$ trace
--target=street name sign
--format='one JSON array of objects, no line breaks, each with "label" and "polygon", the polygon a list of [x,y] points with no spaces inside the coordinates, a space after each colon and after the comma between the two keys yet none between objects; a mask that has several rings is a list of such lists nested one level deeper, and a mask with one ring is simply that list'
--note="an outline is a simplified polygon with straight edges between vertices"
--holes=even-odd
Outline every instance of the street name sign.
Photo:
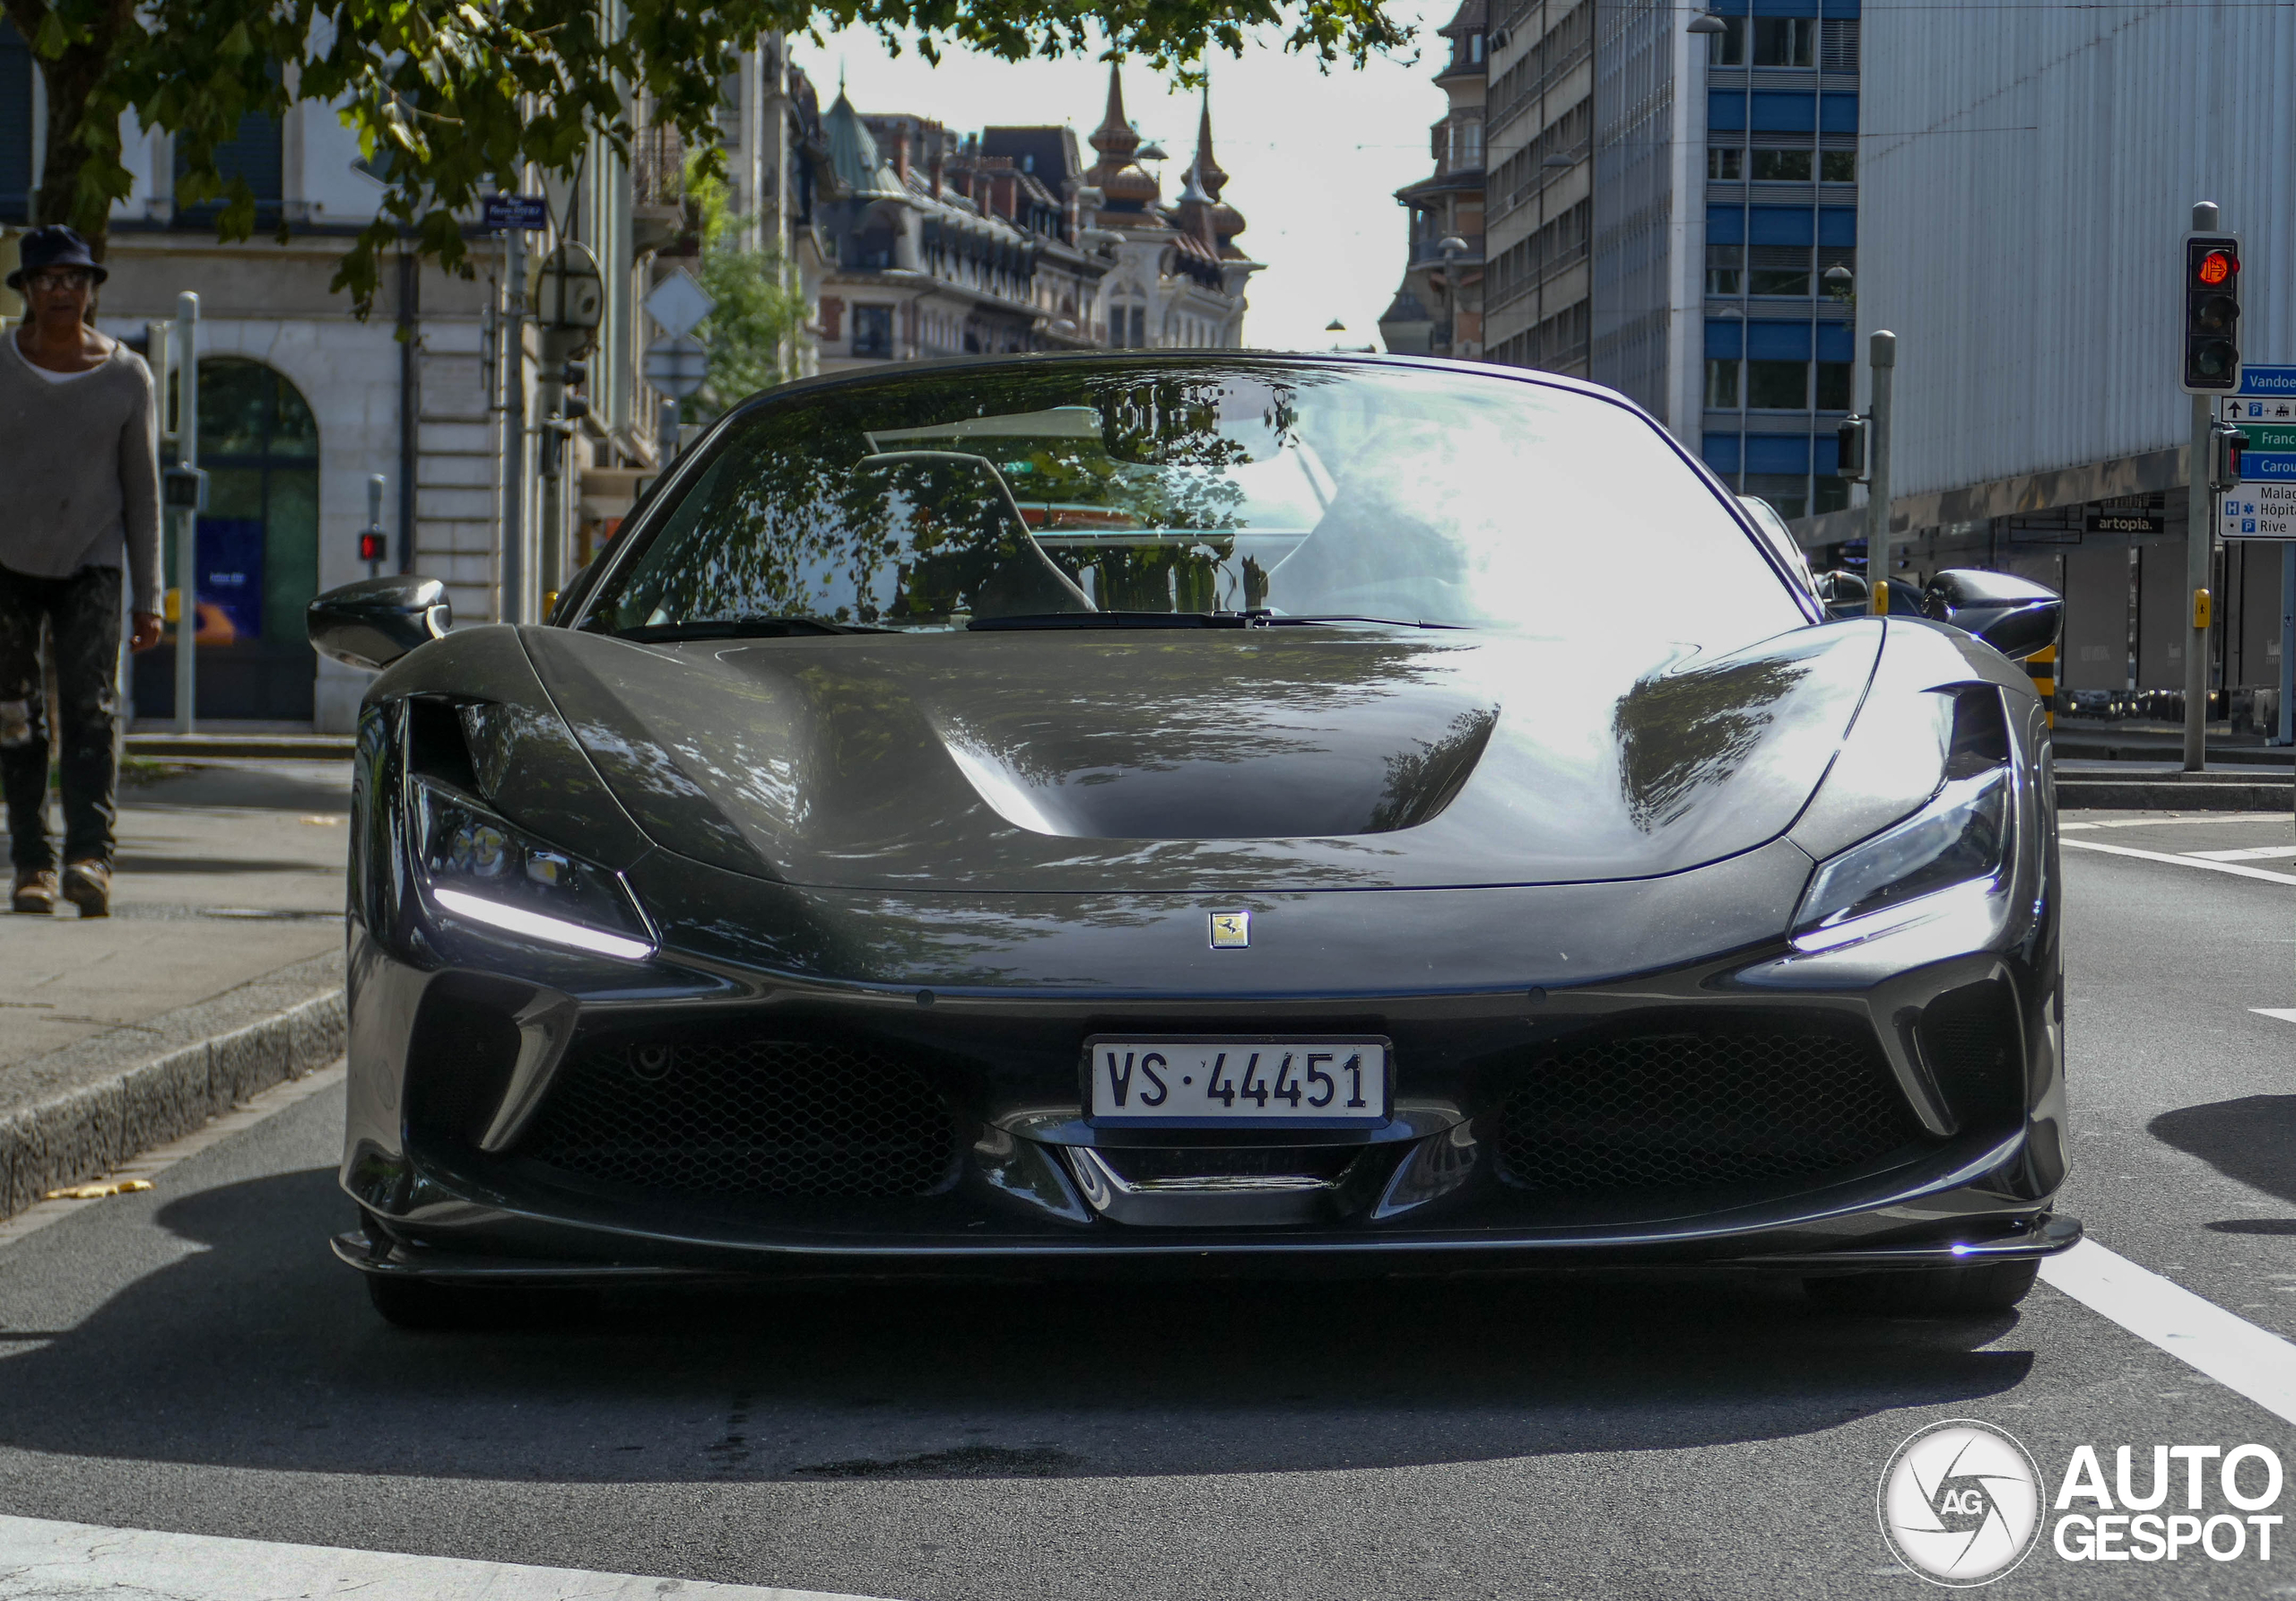
[{"label": "street name sign", "polygon": [[511,230],[537,231],[548,226],[548,206],[543,196],[491,195],[483,197],[483,224],[489,230],[502,231]]}]

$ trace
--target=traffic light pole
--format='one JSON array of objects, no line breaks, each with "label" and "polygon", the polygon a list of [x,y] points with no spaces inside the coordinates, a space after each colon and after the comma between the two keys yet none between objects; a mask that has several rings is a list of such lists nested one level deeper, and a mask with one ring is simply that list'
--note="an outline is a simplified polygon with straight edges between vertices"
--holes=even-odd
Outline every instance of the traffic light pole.
[{"label": "traffic light pole", "polygon": [[2208,396],[2191,396],[2191,435],[2187,558],[2188,607],[2184,682],[2185,687],[2184,770],[2199,771],[2205,767],[2205,744],[2209,687],[2210,585],[2214,526],[2211,466],[2214,431],[2213,400]]},{"label": "traffic light pole", "polygon": [[1887,581],[1892,569],[1891,492],[1894,368],[1896,357],[1896,335],[1888,331],[1876,331],[1869,338],[1870,399],[1867,448],[1868,494],[1866,511],[1867,572],[1870,610],[1876,614],[1887,613],[1888,606]]}]

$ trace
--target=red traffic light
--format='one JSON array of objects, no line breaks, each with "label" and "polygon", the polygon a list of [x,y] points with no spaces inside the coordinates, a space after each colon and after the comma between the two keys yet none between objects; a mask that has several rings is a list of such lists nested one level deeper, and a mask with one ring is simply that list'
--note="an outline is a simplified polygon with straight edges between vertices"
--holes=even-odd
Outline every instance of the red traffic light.
[{"label": "red traffic light", "polygon": [[2238,271],[2237,258],[2229,251],[2220,248],[2207,250],[2196,263],[2195,272],[2197,282],[2204,286],[2215,287],[2225,284]]},{"label": "red traffic light", "polygon": [[387,537],[379,532],[361,533],[359,541],[359,559],[363,561],[375,562],[385,559]]}]

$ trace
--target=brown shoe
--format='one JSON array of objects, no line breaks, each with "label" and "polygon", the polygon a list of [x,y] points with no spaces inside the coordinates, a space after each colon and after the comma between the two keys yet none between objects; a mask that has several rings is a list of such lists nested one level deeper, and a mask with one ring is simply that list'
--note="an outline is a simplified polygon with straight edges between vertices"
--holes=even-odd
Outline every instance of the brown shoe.
[{"label": "brown shoe", "polygon": [[14,874],[12,894],[12,910],[18,913],[49,914],[54,913],[57,887],[57,874],[52,870],[20,871]]},{"label": "brown shoe", "polygon": [[62,894],[78,908],[82,918],[109,917],[111,872],[109,865],[94,859],[70,862],[65,869]]}]

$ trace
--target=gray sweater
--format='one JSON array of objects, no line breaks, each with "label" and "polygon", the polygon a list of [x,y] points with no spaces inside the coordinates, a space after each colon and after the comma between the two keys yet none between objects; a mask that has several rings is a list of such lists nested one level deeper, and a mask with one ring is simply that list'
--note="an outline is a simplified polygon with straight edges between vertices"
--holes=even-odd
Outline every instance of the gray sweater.
[{"label": "gray sweater", "polygon": [[0,567],[30,576],[63,579],[90,566],[127,568],[132,609],[149,613],[161,612],[160,520],[156,421],[152,375],[140,356],[117,345],[100,367],[64,383],[50,382],[30,365],[11,329],[0,340]]}]

